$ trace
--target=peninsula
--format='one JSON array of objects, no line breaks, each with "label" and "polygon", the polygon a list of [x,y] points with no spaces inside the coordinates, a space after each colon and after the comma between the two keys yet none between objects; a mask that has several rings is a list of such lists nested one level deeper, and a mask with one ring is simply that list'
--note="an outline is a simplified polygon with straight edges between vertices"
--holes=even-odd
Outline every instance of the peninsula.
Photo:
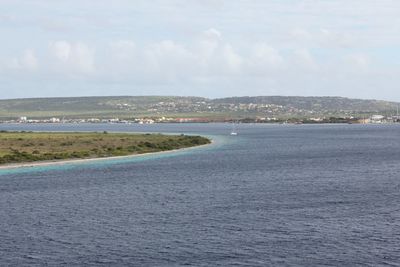
[{"label": "peninsula", "polygon": [[100,158],[108,157],[125,156],[140,154],[173,150],[208,144],[212,141],[204,137],[184,135],[142,134],[116,133],[100,132],[81,133],[73,132],[10,132],[2,131],[0,134],[0,165],[19,163],[53,161]]}]

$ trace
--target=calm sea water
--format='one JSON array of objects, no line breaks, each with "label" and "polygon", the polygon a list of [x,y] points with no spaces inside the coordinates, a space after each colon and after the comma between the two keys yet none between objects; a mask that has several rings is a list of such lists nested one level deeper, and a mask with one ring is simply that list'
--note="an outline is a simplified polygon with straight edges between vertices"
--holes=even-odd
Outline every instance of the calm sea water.
[{"label": "calm sea water", "polygon": [[400,125],[239,125],[239,136],[229,136],[230,126],[226,124],[166,124],[162,125],[0,125],[0,130],[141,131],[147,132],[154,131],[211,135],[217,142],[208,147],[175,153],[112,161],[0,171],[0,257],[2,266],[45,265],[86,266],[179,266],[183,265],[204,266],[313,266],[317,265],[340,266],[400,266]]}]

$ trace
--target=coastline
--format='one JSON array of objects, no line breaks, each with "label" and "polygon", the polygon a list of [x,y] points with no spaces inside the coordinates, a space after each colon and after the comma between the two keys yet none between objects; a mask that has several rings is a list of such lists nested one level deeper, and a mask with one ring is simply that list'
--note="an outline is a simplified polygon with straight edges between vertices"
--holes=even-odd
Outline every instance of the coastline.
[{"label": "coastline", "polygon": [[53,166],[69,164],[90,162],[103,161],[116,159],[133,158],[143,156],[172,153],[177,152],[191,150],[211,145],[215,142],[210,138],[210,143],[201,145],[183,148],[163,151],[135,154],[123,156],[101,157],[94,158],[78,159],[57,160],[51,161],[41,161],[21,163],[15,163],[3,165],[0,165],[0,170],[16,169],[21,168],[28,168],[46,166]]}]

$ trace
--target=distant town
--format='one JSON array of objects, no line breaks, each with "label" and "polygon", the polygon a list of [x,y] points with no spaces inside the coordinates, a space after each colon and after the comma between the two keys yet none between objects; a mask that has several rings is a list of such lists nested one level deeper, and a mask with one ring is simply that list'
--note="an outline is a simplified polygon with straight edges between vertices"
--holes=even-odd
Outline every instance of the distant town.
[{"label": "distant town", "polygon": [[283,119],[272,117],[241,118],[234,119],[230,118],[221,119],[203,118],[183,118],[159,117],[126,119],[114,118],[110,119],[92,118],[84,119],[86,118],[70,119],[60,118],[54,117],[42,119],[31,119],[25,116],[20,117],[16,119],[0,121],[0,123],[32,124],[37,123],[70,123],[74,124],[79,123],[107,123],[114,124],[118,123],[123,124],[143,124],[166,123],[204,123],[223,122],[230,123],[228,122],[243,123],[276,123],[285,124],[289,123],[298,124],[339,123],[370,124],[379,124],[400,123],[400,115],[392,116],[386,116],[376,114],[378,115],[373,115],[367,118],[347,117],[313,117],[305,119],[295,118]]},{"label": "distant town", "polygon": [[99,96],[93,97],[34,98],[0,100],[0,122],[5,123],[124,123],[128,124],[179,123],[199,123],[222,122],[253,123],[294,123],[298,124],[315,123],[358,123],[362,124],[373,123],[396,123],[400,121],[399,110],[399,103],[379,100],[352,99],[340,97],[314,97],[280,96],[235,97],[211,99],[198,97],[164,96]]}]

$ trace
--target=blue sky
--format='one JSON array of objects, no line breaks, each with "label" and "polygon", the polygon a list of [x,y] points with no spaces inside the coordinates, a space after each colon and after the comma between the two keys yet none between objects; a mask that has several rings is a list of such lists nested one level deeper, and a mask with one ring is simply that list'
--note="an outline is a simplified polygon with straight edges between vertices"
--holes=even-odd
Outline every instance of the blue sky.
[{"label": "blue sky", "polygon": [[0,0],[0,35],[2,39],[0,48],[0,98],[99,95],[190,95],[210,97],[218,97],[240,95],[329,95],[359,98],[373,98],[400,101],[400,1],[394,0],[214,0],[158,0],[154,1],[102,0]]}]

